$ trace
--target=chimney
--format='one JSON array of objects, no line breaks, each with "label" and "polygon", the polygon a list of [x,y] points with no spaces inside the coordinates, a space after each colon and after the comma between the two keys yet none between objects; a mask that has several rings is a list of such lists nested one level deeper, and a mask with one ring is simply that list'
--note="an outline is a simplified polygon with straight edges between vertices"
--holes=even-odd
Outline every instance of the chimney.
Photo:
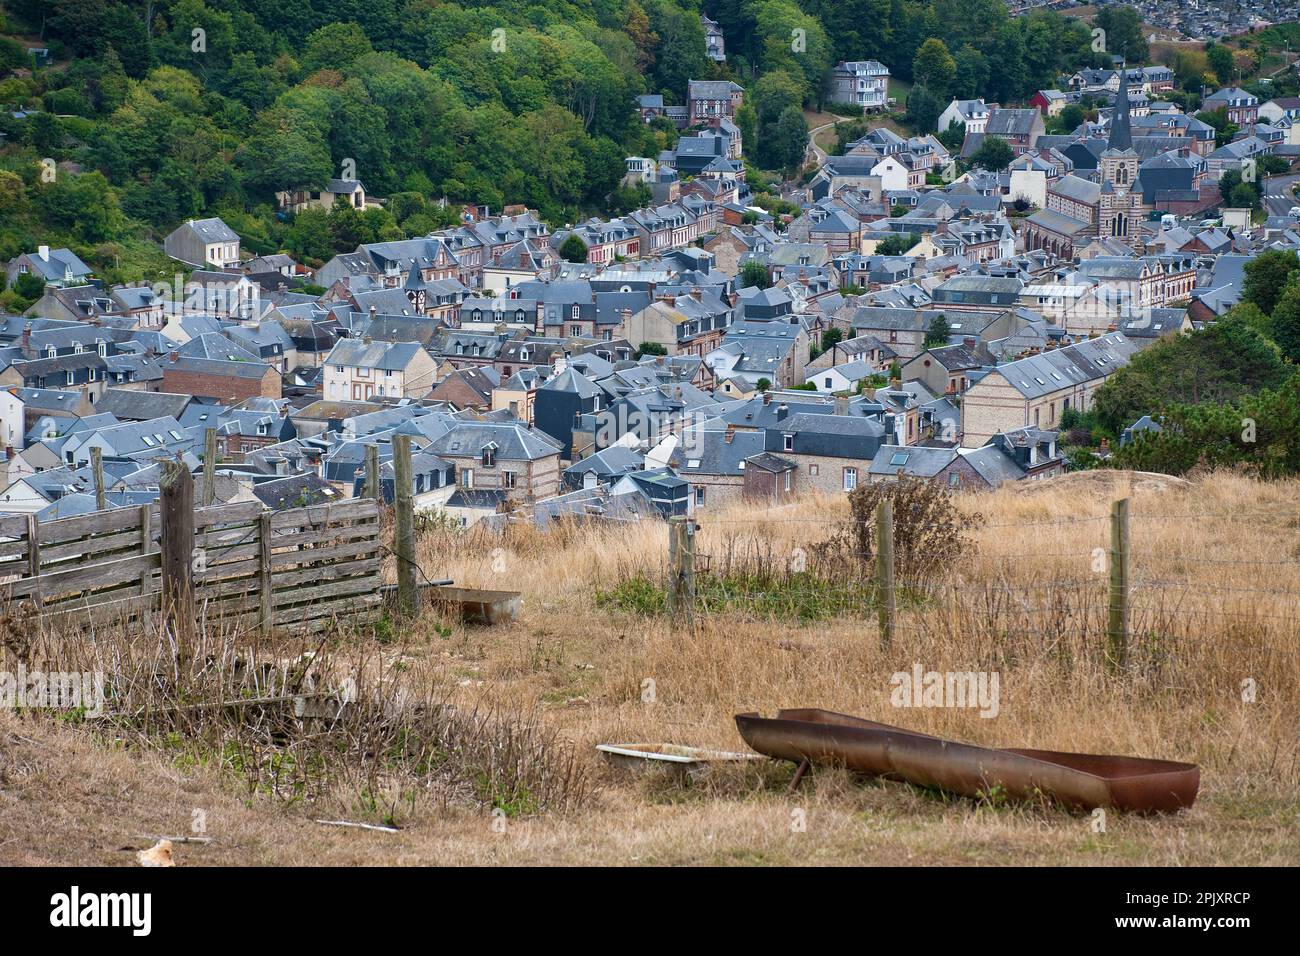
[{"label": "chimney", "polygon": [[372,304],[369,309],[369,318],[373,321],[377,314],[377,307]]},{"label": "chimney", "polygon": [[834,397],[833,413],[836,415],[849,415],[849,396],[838,395]]},{"label": "chimney", "polygon": [[169,361],[173,363],[177,362],[180,354],[176,351],[171,351],[169,354]]},{"label": "chimney", "polygon": [[784,403],[779,404],[776,411],[776,416],[778,422],[784,420],[787,415],[789,410],[787,405]]},{"label": "chimney", "polygon": [[771,399],[771,395],[770,391],[768,392],[764,392],[762,398],[762,403],[764,407],[770,405]]},{"label": "chimney", "polygon": [[43,261],[48,262],[50,249],[48,245],[40,245],[38,248],[38,252],[39,258]]},{"label": "chimney", "polygon": [[726,427],[725,434],[725,443],[729,445],[733,442],[735,431],[734,425],[729,423]]},{"label": "chimney", "polygon": [[31,336],[30,326],[25,325],[21,334],[21,347],[23,352],[26,353],[30,350],[30,334]]},{"label": "chimney", "polygon": [[657,355],[655,358],[655,366],[663,366],[665,363],[665,356],[661,355]]},{"label": "chimney", "polygon": [[965,337],[963,340],[963,344],[968,348],[973,349],[977,346],[977,340],[973,337]]},{"label": "chimney", "polygon": [[566,356],[562,355],[557,355],[554,360],[553,365],[554,374],[558,375],[566,369],[568,360]]},{"label": "chimney", "polygon": [[902,380],[898,378],[890,378],[890,388],[896,390],[901,389]]}]

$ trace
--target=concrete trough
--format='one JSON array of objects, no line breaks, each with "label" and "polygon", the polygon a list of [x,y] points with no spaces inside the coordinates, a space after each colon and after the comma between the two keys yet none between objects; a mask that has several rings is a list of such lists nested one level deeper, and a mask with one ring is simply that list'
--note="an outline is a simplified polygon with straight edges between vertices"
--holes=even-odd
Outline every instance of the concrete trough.
[{"label": "concrete trough", "polygon": [[441,586],[430,589],[432,602],[447,608],[458,615],[463,622],[469,624],[492,625],[512,623],[518,620],[522,604],[522,596],[520,592]]}]

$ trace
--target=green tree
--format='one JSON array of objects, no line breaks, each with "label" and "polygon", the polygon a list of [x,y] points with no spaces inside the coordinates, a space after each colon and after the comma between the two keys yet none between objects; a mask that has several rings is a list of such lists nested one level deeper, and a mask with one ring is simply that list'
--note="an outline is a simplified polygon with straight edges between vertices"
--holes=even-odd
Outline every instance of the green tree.
[{"label": "green tree", "polygon": [[980,97],[987,87],[991,71],[989,61],[985,54],[975,47],[968,44],[962,47],[954,57],[955,71],[952,93],[955,97],[963,99],[974,99]]},{"label": "green tree", "polygon": [[1122,57],[1129,64],[1140,64],[1147,61],[1149,54],[1148,45],[1144,34],[1141,16],[1135,8],[1125,5],[1114,4],[1101,8],[1094,20],[1096,26],[1104,31],[1105,53]]},{"label": "green tree", "polygon": [[1073,133],[1086,119],[1084,112],[1081,107],[1076,104],[1068,104],[1056,118],[1058,127],[1067,133]]},{"label": "green tree", "polygon": [[1177,404],[1194,405],[1231,403],[1260,390],[1279,387],[1291,373],[1292,367],[1287,364],[1277,345],[1244,322],[1226,318],[1187,335],[1163,339],[1137,354],[1128,365],[1114,373],[1095,393],[1093,408],[1099,421],[1115,434],[1144,414],[1155,414]]},{"label": "green tree", "polygon": [[363,56],[373,51],[371,43],[362,27],[353,22],[333,22],[313,32],[307,39],[300,62],[304,71],[310,73],[323,69],[343,71]]},{"label": "green tree", "polygon": [[1276,303],[1272,314],[1271,325],[1273,338],[1286,356],[1294,362],[1300,363],[1300,272],[1293,275]]},{"label": "green tree", "polygon": [[892,234],[877,244],[875,251],[877,255],[894,256],[903,255],[919,242],[920,237],[918,234],[902,232]]},{"label": "green tree", "polygon": [[1168,407],[1161,416],[1162,431],[1140,433],[1132,443],[1120,448],[1110,461],[1115,467],[1180,474],[1197,467],[1244,467],[1269,480],[1300,475],[1300,373],[1293,371],[1279,386],[1243,396],[1235,403],[1178,404]]},{"label": "green tree", "polygon": [[980,168],[993,172],[1000,171],[1006,168],[1015,157],[1014,152],[1006,140],[996,136],[986,135],[980,146],[970,158],[970,165],[974,168]]},{"label": "green tree", "polygon": [[925,85],[916,85],[910,92],[907,99],[907,122],[921,134],[936,129],[938,117],[946,105],[946,101],[943,101]]},{"label": "green tree", "polygon": [[1233,139],[1239,131],[1239,127],[1229,121],[1226,108],[1221,108],[1213,111],[1203,111],[1196,114],[1196,118],[1204,122],[1214,128],[1216,132],[1216,145],[1221,146],[1225,145]]},{"label": "green tree", "polygon": [[29,305],[41,297],[44,291],[44,280],[32,272],[18,275],[12,286],[12,290]]},{"label": "green tree", "polygon": [[1213,71],[1221,84],[1228,85],[1233,82],[1235,70],[1235,64],[1232,52],[1227,47],[1213,43],[1208,43],[1205,48],[1205,53],[1209,69]]},{"label": "green tree", "polygon": [[576,263],[587,262],[588,248],[581,238],[575,234],[569,234],[562,243],[559,249],[560,256],[566,261]]},{"label": "green tree", "polygon": [[935,97],[946,102],[956,76],[956,63],[943,41],[936,38],[926,40],[918,50],[912,64],[914,83],[926,87],[933,92]]},{"label": "green tree", "polygon": [[931,322],[924,339],[923,345],[926,349],[947,346],[951,332],[951,327],[944,314],[940,312]]},{"label": "green tree", "polygon": [[742,288],[755,287],[761,289],[769,288],[770,280],[767,266],[762,262],[752,259],[745,262],[742,268],[740,281]]},{"label": "green tree", "polygon": [[1294,250],[1271,250],[1262,253],[1245,263],[1242,296],[1243,301],[1254,304],[1267,316],[1271,316],[1278,301],[1292,276],[1300,271],[1300,258]]},{"label": "green tree", "polygon": [[73,176],[61,175],[55,183],[44,188],[40,193],[43,206],[53,220],[72,229],[80,240],[87,243],[109,242],[122,238],[127,228],[127,220],[122,211],[117,193],[102,174],[96,171]]},{"label": "green tree", "polygon": [[793,170],[802,165],[808,141],[808,126],[801,110],[796,106],[791,105],[783,111],[771,135],[772,157],[782,169]]}]

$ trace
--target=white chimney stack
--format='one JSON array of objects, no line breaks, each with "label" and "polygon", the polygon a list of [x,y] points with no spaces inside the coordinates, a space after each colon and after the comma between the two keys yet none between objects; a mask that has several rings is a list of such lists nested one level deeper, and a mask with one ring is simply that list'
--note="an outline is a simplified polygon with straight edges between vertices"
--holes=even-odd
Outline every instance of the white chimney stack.
[{"label": "white chimney stack", "polygon": [[49,246],[45,245],[38,246],[38,254],[41,260],[48,262],[49,260]]}]

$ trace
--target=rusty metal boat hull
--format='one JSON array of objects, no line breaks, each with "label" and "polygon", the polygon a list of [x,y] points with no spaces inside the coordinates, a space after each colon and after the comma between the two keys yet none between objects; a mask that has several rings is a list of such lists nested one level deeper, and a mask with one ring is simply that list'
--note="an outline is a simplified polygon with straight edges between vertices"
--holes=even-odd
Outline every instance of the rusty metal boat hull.
[{"label": "rusty metal boat hull", "polygon": [[735,718],[740,735],[755,751],[780,760],[841,765],[852,770],[973,797],[999,792],[1012,799],[1051,798],[1072,809],[1112,808],[1133,812],[1169,812],[1192,807],[1199,787],[1199,768],[1192,764],[1133,757],[1071,753],[1026,749],[995,749],[964,744],[855,717],[817,709],[780,710],[776,718],[763,718],[756,714],[738,714]]}]

